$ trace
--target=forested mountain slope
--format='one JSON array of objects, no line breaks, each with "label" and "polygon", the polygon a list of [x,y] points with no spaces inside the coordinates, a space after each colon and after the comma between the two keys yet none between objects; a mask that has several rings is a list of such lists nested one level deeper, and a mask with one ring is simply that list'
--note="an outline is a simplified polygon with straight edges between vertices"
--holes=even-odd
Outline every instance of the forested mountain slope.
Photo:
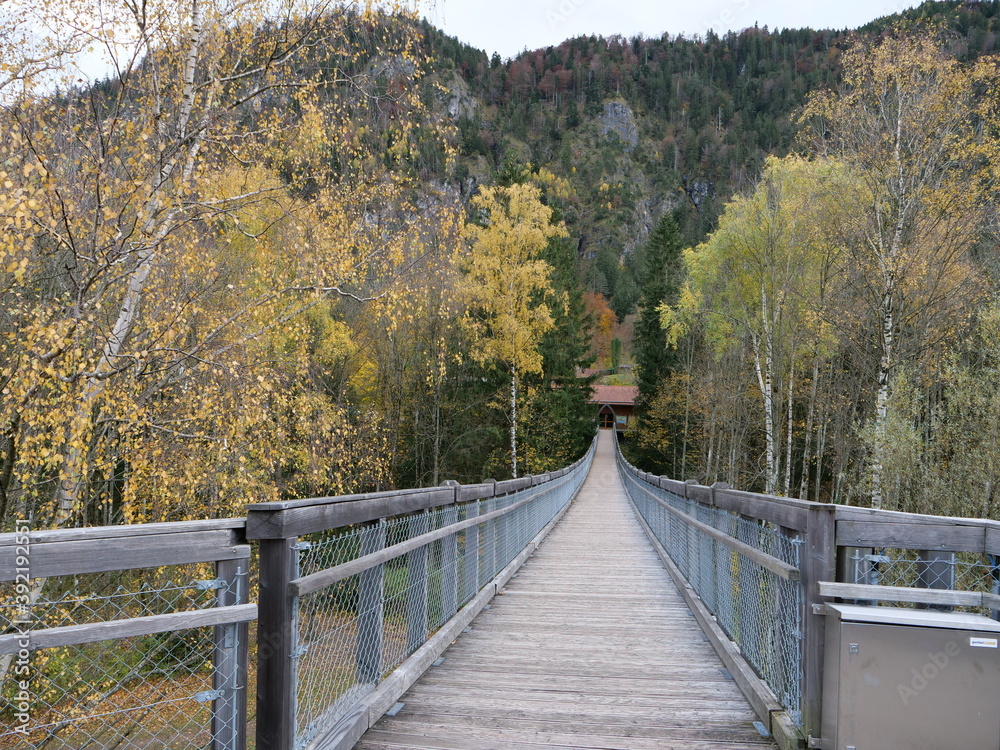
[{"label": "forested mountain slope", "polygon": [[[840,57],[855,31],[751,28],[721,36],[710,32],[703,38],[574,38],[554,47],[526,52],[507,62],[467,46],[424,24],[423,31],[438,81],[449,90],[446,99],[459,128],[461,157],[453,175],[467,192],[510,159],[545,167],[568,180],[575,197],[565,216],[581,260],[581,274],[588,289],[612,298],[612,308],[621,316],[634,310],[641,281],[641,249],[662,212],[676,212],[684,245],[698,244],[716,224],[721,207],[732,194],[747,190],[759,176],[767,154],[785,155],[793,147],[797,118],[810,91],[839,84]],[[995,2],[951,2],[925,2],[918,8],[874,22],[855,32],[862,37],[875,37],[897,19],[937,21],[953,31],[953,51],[960,60],[1000,50],[1000,5]]]},{"label": "forested mountain slope", "polygon": [[[643,296],[650,302],[637,328],[648,346],[663,347],[650,308],[659,289],[679,294],[680,280],[649,277],[679,270],[678,252],[704,241],[734,194],[756,191],[769,155],[785,155],[795,145],[797,119],[811,91],[838,86],[845,49],[882,33],[891,20],[878,21],[860,32],[751,29],[702,39],[580,38],[503,61],[447,37],[409,13],[357,12],[327,0],[287,0],[281,18],[269,0],[231,4],[209,0],[94,3],[115,22],[77,30],[82,0],[55,0],[11,9],[26,16],[0,37],[0,482],[0,528],[29,517],[40,527],[163,520],[238,514],[245,502],[541,472],[568,463],[585,450],[595,425],[584,369],[593,363],[593,349],[614,352],[615,318],[628,319]],[[997,49],[998,2],[924,4],[907,17],[936,18],[949,30],[948,47],[962,61]],[[730,392],[703,390],[712,402],[734,408],[732,478],[759,485],[761,431],[749,414],[746,374],[733,366]],[[54,94],[46,77],[66,55],[97,42],[117,56],[114,76],[89,86],[71,77]],[[714,376],[707,350],[667,358],[673,390],[686,398]],[[680,471],[707,457],[698,475],[721,474],[717,436],[709,430],[708,451],[685,453]],[[16,43],[32,12],[65,32],[29,46]],[[693,407],[663,402],[669,421],[680,407],[692,436],[707,424]],[[803,459],[801,404],[790,397],[787,413]],[[819,496],[830,488],[829,462],[811,473]],[[846,409],[838,439],[855,428]],[[647,376],[643,393],[667,393]],[[857,440],[838,454],[848,465]],[[510,228],[529,222],[531,238]]]}]

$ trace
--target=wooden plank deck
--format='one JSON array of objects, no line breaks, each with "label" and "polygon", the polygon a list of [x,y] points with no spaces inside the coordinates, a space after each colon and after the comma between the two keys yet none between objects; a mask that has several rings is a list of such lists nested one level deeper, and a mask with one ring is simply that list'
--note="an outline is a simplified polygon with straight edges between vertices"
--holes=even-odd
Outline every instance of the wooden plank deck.
[{"label": "wooden plank deck", "polygon": [[638,526],[617,474],[610,432],[602,432],[593,468],[573,506],[505,590],[446,651],[444,663],[429,670],[401,699],[406,704],[396,717],[384,717],[359,741],[358,750],[395,750],[419,748],[446,750],[536,750],[543,747],[576,748],[758,750],[775,746],[760,736],[751,723],[756,717],[734,683],[726,677],[721,664]]}]

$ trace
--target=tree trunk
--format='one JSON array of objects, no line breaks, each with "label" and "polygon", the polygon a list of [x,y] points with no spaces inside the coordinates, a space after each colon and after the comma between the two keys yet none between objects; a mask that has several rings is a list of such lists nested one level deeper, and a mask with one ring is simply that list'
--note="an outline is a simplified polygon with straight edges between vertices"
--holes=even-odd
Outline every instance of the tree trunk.
[{"label": "tree trunk", "polygon": [[[19,414],[15,414],[12,418],[8,429],[7,437],[3,439],[4,446],[0,466],[0,526],[6,526],[7,514],[10,508],[10,485],[17,454],[17,434],[20,428],[20,422],[21,418]],[[29,515],[26,510],[25,517]]]},{"label": "tree trunk", "polygon": [[162,165],[157,176],[157,184],[143,207],[141,232],[148,240],[136,253],[134,267],[129,275],[127,288],[114,324],[108,333],[96,375],[88,379],[67,434],[66,456],[61,471],[56,494],[54,528],[60,528],[70,521],[77,506],[86,468],[85,436],[94,419],[99,397],[106,388],[107,380],[115,372],[126,339],[132,330],[159,245],[169,233],[176,209],[169,209],[161,216],[163,204],[160,193],[180,169],[182,181],[191,177],[204,136],[191,137],[188,128],[198,93],[195,79],[204,31],[199,0],[191,0],[191,28],[185,62],[184,85],[175,137],[178,144],[187,143],[187,149],[177,148],[177,155]]},{"label": "tree trunk", "polygon": [[772,372],[773,364],[769,344],[764,344],[768,350],[764,355],[765,361],[762,366],[759,347],[760,341],[753,336],[753,353],[754,365],[763,402],[766,446],[766,461],[765,494],[774,494],[776,486],[776,477],[775,456],[776,452],[774,428],[773,387]]},{"label": "tree trunk", "polygon": [[819,368],[818,356],[814,355],[813,378],[810,390],[810,394],[805,431],[804,444],[802,456],[802,473],[798,497],[803,500],[807,499],[812,458],[811,448],[818,388]]},{"label": "tree trunk", "polygon": [[[902,249],[905,220],[906,188],[901,150],[902,138],[902,114],[897,112],[894,151],[894,157],[897,174],[895,197],[898,202],[891,238],[887,249],[881,238],[878,246],[882,277],[882,297],[879,311],[881,319],[881,355],[878,372],[872,463],[870,472],[871,484],[871,508],[878,509],[882,508],[884,497],[884,457],[886,449],[886,426],[894,343],[894,321],[895,265]],[[897,80],[896,95],[900,97],[899,84]]]},{"label": "tree trunk", "polygon": [[817,440],[816,457],[815,483],[814,488],[814,502],[820,502],[822,485],[822,471],[826,440],[827,436],[827,423],[828,419],[824,411],[821,419],[821,423]]},{"label": "tree trunk", "polygon": [[86,468],[86,436],[95,417],[98,399],[105,389],[108,377],[117,367],[117,362],[125,341],[135,321],[145,286],[149,276],[154,255],[152,247],[146,247],[137,256],[136,265],[130,277],[126,294],[121,304],[118,317],[108,336],[97,370],[97,376],[88,378],[81,399],[76,408],[76,414],[68,430],[67,450],[56,494],[54,527],[60,528],[69,522],[77,506]]},{"label": "tree trunk", "polygon": [[511,456],[512,477],[516,479],[518,475],[517,440],[516,442],[517,424],[517,373],[516,368],[512,367],[511,376],[510,402],[511,406],[510,436]]},{"label": "tree trunk", "polygon": [[891,292],[887,290],[884,294],[881,308],[882,320],[882,355],[880,361],[877,380],[878,384],[872,453],[871,472],[871,508],[878,509],[882,508],[884,497],[884,469],[883,456],[887,448],[886,427],[891,373],[893,338],[893,304]]},{"label": "tree trunk", "polygon": [[793,440],[794,400],[793,396],[795,383],[795,369],[793,364],[789,372],[787,403],[787,426],[786,455],[784,471],[784,491],[786,495],[790,495],[791,491]]}]

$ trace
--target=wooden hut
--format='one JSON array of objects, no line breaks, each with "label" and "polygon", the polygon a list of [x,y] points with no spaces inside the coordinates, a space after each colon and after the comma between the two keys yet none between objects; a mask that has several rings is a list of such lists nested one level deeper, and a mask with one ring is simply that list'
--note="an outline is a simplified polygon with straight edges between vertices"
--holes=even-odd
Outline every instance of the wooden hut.
[{"label": "wooden hut", "polygon": [[638,394],[638,388],[634,386],[622,386],[594,385],[591,402],[599,405],[598,417],[601,429],[609,429],[613,427],[620,431],[625,430],[631,423],[634,418],[635,401]]}]

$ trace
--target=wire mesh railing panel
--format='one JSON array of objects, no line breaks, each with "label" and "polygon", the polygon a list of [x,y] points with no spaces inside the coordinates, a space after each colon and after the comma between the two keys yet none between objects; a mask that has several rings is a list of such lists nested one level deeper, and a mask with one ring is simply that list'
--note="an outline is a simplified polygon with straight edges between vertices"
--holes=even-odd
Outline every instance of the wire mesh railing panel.
[{"label": "wire mesh railing panel", "polygon": [[619,474],[634,505],[673,562],[732,641],[737,644],[744,659],[769,686],[795,723],[801,720],[802,695],[801,681],[803,590],[800,582],[787,580],[664,507],[661,501],[689,517],[796,568],[800,565],[800,540],[788,536],[769,524],[741,517],[682,497],[640,480],[622,466]]},{"label": "wire mesh railing panel", "polygon": [[232,737],[243,731],[232,724],[247,717],[233,708],[238,697],[230,690],[217,691],[222,682],[216,662],[221,652],[220,633],[225,632],[227,655],[248,647],[239,641],[241,629],[236,626],[197,627],[36,649],[31,635],[53,629],[215,608],[223,597],[246,601],[246,563],[233,581],[216,580],[211,565],[189,566],[56,577],[34,581],[33,603],[13,614],[13,598],[0,599],[0,610],[24,635],[21,652],[0,659],[0,747],[69,748],[202,748],[212,745],[213,737]]},{"label": "wire mesh railing panel", "polygon": [[[848,574],[854,583],[898,587],[937,589],[1000,594],[1000,557],[986,554],[937,550],[922,550],[890,548],[853,548],[848,555]],[[994,616],[997,611],[983,607],[951,605],[923,605],[891,600],[891,607],[921,607],[964,611]]]},{"label": "wire mesh railing panel", "polygon": [[[312,575],[427,534],[438,537],[387,558],[378,564],[297,599],[295,622],[295,747],[304,749],[336,725],[362,697],[404,662],[487,586],[569,502],[587,474],[589,461],[561,479],[499,497],[464,502],[317,534],[298,544],[298,576]],[[447,534],[448,527],[469,523]]]}]

